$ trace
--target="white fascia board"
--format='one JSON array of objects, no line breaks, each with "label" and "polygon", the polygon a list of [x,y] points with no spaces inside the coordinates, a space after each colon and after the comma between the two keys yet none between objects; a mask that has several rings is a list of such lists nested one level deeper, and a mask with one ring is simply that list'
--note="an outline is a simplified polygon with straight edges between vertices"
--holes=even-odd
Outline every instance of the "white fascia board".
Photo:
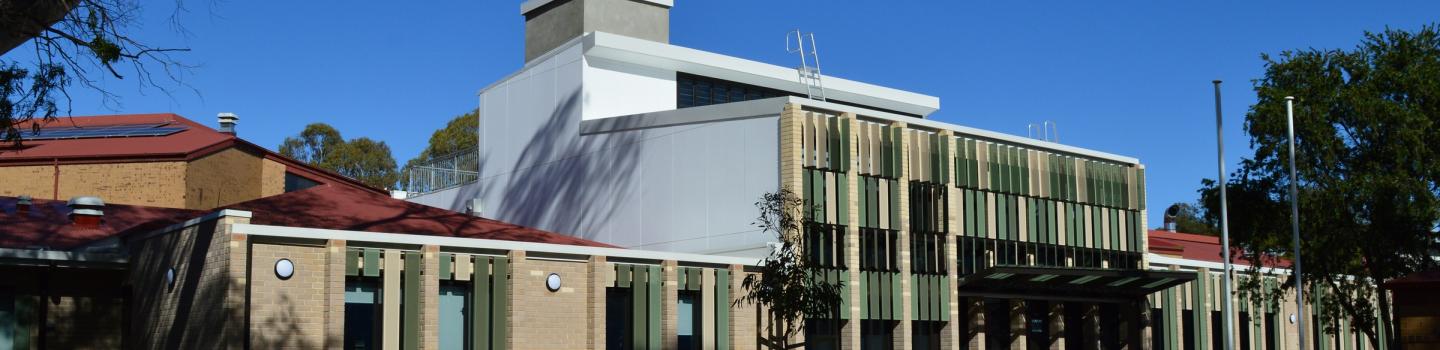
[{"label": "white fascia board", "polygon": [[[555,1],[564,1],[562,0],[527,0],[520,5],[520,14],[524,15],[542,6]],[[638,2],[659,6],[666,8],[673,8],[673,0],[630,0]]]},{"label": "white fascia board", "polygon": [[949,130],[954,132],[959,136],[968,136],[1033,147],[1039,150],[1045,150],[1088,157],[1132,165],[1140,165],[1139,159],[1135,158],[1024,137],[987,130],[947,123],[933,120],[917,118],[853,106],[789,96],[786,102],[839,112],[851,112],[861,116],[890,121],[904,122],[912,126],[919,126],[939,130]]},{"label": "white fascia board", "polygon": [[[1215,262],[1166,256],[1153,253],[1146,253],[1146,259],[1152,265],[1166,266],[1171,265],[1194,268],[1205,268],[1209,269],[1213,272],[1219,273],[1224,271],[1224,264],[1219,262]],[[1262,274],[1273,275],[1290,275],[1290,269],[1263,267],[1259,269]],[[1249,268],[1252,266],[1241,264],[1230,264],[1233,271],[1241,271]],[[1159,269],[1152,267],[1152,270]]]},{"label": "white fascia board", "polygon": [[[806,93],[806,86],[799,82],[796,68],[785,67],[749,60],[678,46],[603,32],[591,32],[584,35],[585,55],[663,69],[684,72],[798,93]],[[931,96],[824,75],[823,82],[827,98],[925,116],[929,115],[940,108],[939,97]]]},{"label": "white fascia board", "polygon": [[0,248],[0,259],[12,259],[42,261],[71,262],[100,263],[124,263],[128,260],[121,254],[62,251],[29,249]]},{"label": "white fascia board", "polygon": [[447,247],[502,250],[513,250],[587,256],[598,256],[652,260],[674,260],[680,262],[731,265],[755,265],[759,261],[749,258],[744,258],[721,256],[611,248],[471,238],[419,235],[396,233],[385,233],[291,227],[249,224],[234,224],[231,232],[256,236],[264,236],[324,240],[339,240],[391,244],[416,245],[433,245]]}]

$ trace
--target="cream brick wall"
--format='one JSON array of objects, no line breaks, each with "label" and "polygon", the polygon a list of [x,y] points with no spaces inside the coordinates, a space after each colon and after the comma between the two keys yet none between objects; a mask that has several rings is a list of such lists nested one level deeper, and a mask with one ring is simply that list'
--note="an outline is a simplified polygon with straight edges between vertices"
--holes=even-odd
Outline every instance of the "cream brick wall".
[{"label": "cream brick wall", "polygon": [[262,157],[234,148],[230,148],[203,157],[190,162],[186,168],[185,177],[185,208],[198,209],[207,209],[261,197],[263,173]]},{"label": "cream brick wall", "polygon": [[285,180],[286,166],[276,161],[266,159],[262,159],[261,162],[260,197],[267,197],[284,193],[285,187]]},{"label": "cream brick wall", "polygon": [[[239,347],[243,345],[243,304],[236,305],[234,295],[236,283],[243,284],[243,275],[237,276],[232,268],[231,251],[238,245],[232,245],[227,223],[249,222],[245,219],[224,218],[205,222],[173,232],[128,243],[133,248],[130,258],[130,281],[132,292],[130,321],[132,333],[131,344],[136,348],[212,348]],[[166,283],[165,274],[170,267],[174,269],[176,276],[172,287]]]},{"label": "cream brick wall", "polygon": [[327,242],[326,300],[327,310],[326,308],[325,349],[342,349],[344,344],[344,321],[345,317],[344,302],[346,251],[347,242],[343,240],[331,240]]},{"label": "cream brick wall", "polygon": [[[311,246],[290,244],[274,244],[253,242],[251,246],[250,275],[250,342],[252,348],[271,349],[315,349],[325,345],[325,325],[327,304],[327,247],[320,245]],[[280,279],[274,272],[274,263],[282,258],[289,259],[294,263],[295,269],[293,276],[287,280]]]},{"label": "cream brick wall", "polygon": [[116,297],[67,297],[50,298],[48,308],[46,342],[47,347],[53,349],[121,349],[122,342],[120,322],[123,322],[123,299]]},{"label": "cream brick wall", "polygon": [[67,200],[72,197],[86,195],[100,197],[108,203],[181,208],[184,204],[185,162],[150,162],[145,163],[75,164],[58,166],[60,176],[56,177],[56,167],[47,165],[35,166],[0,167],[0,195],[8,196],[29,195],[35,198]]},{"label": "cream brick wall", "polygon": [[[583,349],[589,346],[590,319],[585,317],[590,302],[585,283],[590,280],[591,270],[588,262],[581,261],[575,262],[528,259],[520,254],[512,263],[510,332],[512,349],[518,350],[533,349]],[[562,278],[562,288],[556,292],[550,292],[545,286],[545,278],[551,273],[558,273]]]}]

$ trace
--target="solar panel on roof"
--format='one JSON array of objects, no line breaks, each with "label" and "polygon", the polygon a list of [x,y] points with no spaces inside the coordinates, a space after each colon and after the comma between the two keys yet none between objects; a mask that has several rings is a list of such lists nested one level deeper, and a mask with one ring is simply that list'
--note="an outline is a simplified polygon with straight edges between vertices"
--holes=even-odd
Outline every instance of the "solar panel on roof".
[{"label": "solar panel on roof", "polygon": [[27,140],[76,139],[83,138],[104,138],[162,136],[173,134],[189,128],[181,126],[165,126],[169,124],[142,124],[140,125],[121,125],[86,127],[43,128],[38,134],[23,133],[22,137]]}]

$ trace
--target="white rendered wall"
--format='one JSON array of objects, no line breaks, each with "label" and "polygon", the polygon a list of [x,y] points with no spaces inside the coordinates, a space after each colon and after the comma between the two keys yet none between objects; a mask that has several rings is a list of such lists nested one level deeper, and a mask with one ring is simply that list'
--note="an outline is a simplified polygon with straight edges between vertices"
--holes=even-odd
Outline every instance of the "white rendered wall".
[{"label": "white rendered wall", "polygon": [[[751,225],[758,213],[753,203],[764,193],[778,188],[778,115],[761,117],[580,136],[579,127],[584,116],[608,117],[674,108],[673,72],[669,78],[586,66],[578,44],[539,62],[484,91],[480,98],[480,180],[476,183],[411,199],[419,203],[462,212],[473,198],[481,198],[481,216],[508,222],[572,235],[629,248],[753,257],[762,256],[772,238]],[[582,71],[588,87],[581,89]],[[586,113],[592,109],[606,112]]]},{"label": "white rendered wall", "polygon": [[611,60],[587,57],[583,71],[583,108],[582,117],[586,120],[676,109],[676,92],[675,71],[664,70]]}]

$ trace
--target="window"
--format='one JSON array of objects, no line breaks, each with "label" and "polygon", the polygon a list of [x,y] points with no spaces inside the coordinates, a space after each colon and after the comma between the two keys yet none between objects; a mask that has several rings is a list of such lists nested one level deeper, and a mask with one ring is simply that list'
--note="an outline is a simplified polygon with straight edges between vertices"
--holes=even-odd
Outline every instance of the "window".
[{"label": "window", "polygon": [[1011,324],[1009,301],[1000,299],[987,299],[984,301],[985,315],[985,332],[986,348],[993,350],[1009,350],[1012,336],[1010,329],[1010,322]]},{"label": "window", "polygon": [[788,92],[725,80],[678,72],[676,76],[677,97],[677,108],[693,107],[774,97],[793,95]]},{"label": "window", "polygon": [[841,323],[832,318],[821,319],[817,318],[810,318],[805,320],[805,335],[806,349],[836,350],[840,349],[840,334]]},{"label": "window", "polygon": [[894,347],[894,339],[893,334],[895,326],[899,323],[894,321],[874,320],[861,320],[861,350],[892,350]]},{"label": "window", "polygon": [[1237,347],[1241,350],[1251,350],[1251,318],[1249,312],[1238,312],[1239,321],[1234,326],[1238,328],[1239,335],[1236,340],[1239,346]]},{"label": "window", "polygon": [[286,172],[284,180],[284,189],[285,193],[303,190],[319,185],[319,183],[315,181],[290,172]]},{"label": "window", "polygon": [[439,308],[439,341],[440,349],[469,349],[468,341],[470,337],[469,311],[467,307],[471,293],[469,285],[445,281],[440,285]]},{"label": "window", "polygon": [[632,297],[630,288],[613,288],[606,288],[606,349],[619,350],[631,348],[634,343],[632,336]]},{"label": "window", "polygon": [[678,310],[677,349],[684,350],[701,348],[701,340],[704,335],[701,334],[702,326],[701,322],[703,316],[701,310],[700,304],[701,296],[699,291],[678,291]]},{"label": "window", "polygon": [[352,278],[346,281],[344,300],[345,298],[344,349],[379,349],[381,340],[380,323],[383,319],[380,308],[381,292],[377,282],[372,279],[364,279]]},{"label": "window", "polygon": [[1167,333],[1165,324],[1166,320],[1164,314],[1164,310],[1160,308],[1152,308],[1150,313],[1151,319],[1152,349],[1166,349],[1166,339],[1165,337]]},{"label": "window", "polygon": [[941,349],[943,330],[946,322],[926,321],[916,321],[912,323],[913,349],[920,350],[937,350]]},{"label": "window", "polygon": [[1182,315],[1182,330],[1183,340],[1182,349],[1189,350],[1194,350],[1197,337],[1195,330],[1195,315],[1196,311],[1192,310],[1183,310]]}]

